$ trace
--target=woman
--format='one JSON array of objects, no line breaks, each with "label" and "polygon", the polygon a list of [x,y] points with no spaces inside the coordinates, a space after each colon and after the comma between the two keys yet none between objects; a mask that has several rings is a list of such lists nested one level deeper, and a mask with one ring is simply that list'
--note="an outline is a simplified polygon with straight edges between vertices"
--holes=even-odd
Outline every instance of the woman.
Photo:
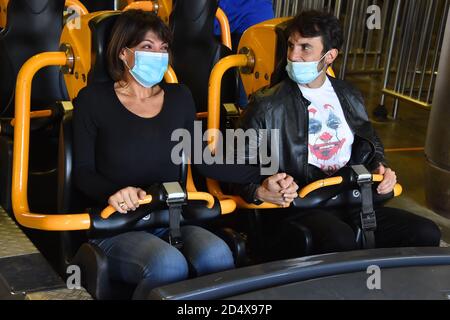
[{"label": "woman", "polygon": [[[189,90],[182,85],[166,84],[161,82],[168,65],[171,33],[157,15],[139,10],[129,10],[119,16],[112,31],[112,36],[107,51],[109,72],[113,81],[105,83],[89,85],[80,92],[74,103],[75,183],[81,191],[101,205],[109,204],[119,212],[132,214],[139,205],[137,200],[145,198],[146,192],[141,188],[157,182],[180,181],[180,168],[171,161],[171,151],[175,144],[171,139],[172,132],[182,127],[190,131],[192,136],[196,110]],[[189,273],[200,275],[234,268],[232,252],[222,240],[205,229],[195,226],[183,226],[181,230],[183,241],[182,253],[161,239],[166,230],[134,231],[95,241],[107,256],[112,278],[137,286],[134,296],[139,299],[152,288],[187,278]],[[198,169],[203,174],[213,178],[237,183],[260,182],[259,168],[247,166],[213,166],[199,165]],[[296,195],[295,184],[284,196],[283,201],[291,201]]]}]

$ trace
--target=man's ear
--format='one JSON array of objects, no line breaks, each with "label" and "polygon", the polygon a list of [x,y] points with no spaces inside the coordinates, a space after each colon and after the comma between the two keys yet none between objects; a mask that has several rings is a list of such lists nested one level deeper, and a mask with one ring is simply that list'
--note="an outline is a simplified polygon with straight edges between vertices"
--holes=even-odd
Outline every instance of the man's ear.
[{"label": "man's ear", "polygon": [[326,57],[325,56],[325,61],[327,65],[331,65],[336,59],[339,53],[340,52],[336,49],[331,49],[328,53]]}]

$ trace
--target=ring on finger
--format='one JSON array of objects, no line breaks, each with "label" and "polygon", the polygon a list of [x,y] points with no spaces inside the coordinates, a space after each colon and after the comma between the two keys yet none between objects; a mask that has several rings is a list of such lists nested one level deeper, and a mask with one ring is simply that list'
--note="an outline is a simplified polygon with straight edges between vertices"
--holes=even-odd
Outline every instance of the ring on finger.
[{"label": "ring on finger", "polygon": [[119,207],[123,209],[126,209],[127,207],[126,203],[124,202],[126,201],[122,201],[118,203]]}]

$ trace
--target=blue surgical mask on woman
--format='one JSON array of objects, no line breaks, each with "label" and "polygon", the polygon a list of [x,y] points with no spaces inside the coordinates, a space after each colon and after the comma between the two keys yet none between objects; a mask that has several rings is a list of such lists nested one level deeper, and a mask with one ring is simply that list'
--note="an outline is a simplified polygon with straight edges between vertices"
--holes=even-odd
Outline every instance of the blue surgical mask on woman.
[{"label": "blue surgical mask on woman", "polygon": [[[134,61],[134,67],[130,68],[125,60],[125,63],[128,68],[130,73],[138,83],[147,88],[149,88],[157,84],[162,81],[164,75],[167,70],[168,66],[168,53],[164,52],[157,52],[139,51],[135,50],[134,53],[135,58]],[[134,51],[128,48],[126,48],[132,52]]]},{"label": "blue surgical mask on woman", "polygon": [[294,62],[288,59],[287,58],[287,63],[286,70],[290,78],[295,82],[301,84],[308,84],[316,80],[323,71],[324,70],[318,71],[318,65],[329,52],[324,54],[320,60],[311,62]]}]

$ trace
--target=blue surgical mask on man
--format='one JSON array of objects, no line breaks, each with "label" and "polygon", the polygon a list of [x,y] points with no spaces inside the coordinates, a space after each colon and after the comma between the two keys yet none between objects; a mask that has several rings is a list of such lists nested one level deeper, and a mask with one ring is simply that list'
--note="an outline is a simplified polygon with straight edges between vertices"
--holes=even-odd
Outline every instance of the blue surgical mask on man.
[{"label": "blue surgical mask on man", "polygon": [[308,84],[312,82],[318,78],[323,71],[323,67],[319,72],[318,67],[319,64],[329,52],[329,51],[323,55],[322,58],[317,61],[309,62],[294,62],[288,59],[287,58],[287,63],[286,70],[290,78],[295,82],[301,84]]},{"label": "blue surgical mask on man", "polygon": [[[157,84],[162,81],[164,75],[167,70],[168,66],[168,53],[164,52],[155,52],[139,51],[135,50],[134,53],[135,59],[133,68],[129,67],[126,61],[124,62],[128,68],[130,73],[138,83],[147,88],[149,88]],[[134,51],[128,48],[126,48],[132,52]]]}]

